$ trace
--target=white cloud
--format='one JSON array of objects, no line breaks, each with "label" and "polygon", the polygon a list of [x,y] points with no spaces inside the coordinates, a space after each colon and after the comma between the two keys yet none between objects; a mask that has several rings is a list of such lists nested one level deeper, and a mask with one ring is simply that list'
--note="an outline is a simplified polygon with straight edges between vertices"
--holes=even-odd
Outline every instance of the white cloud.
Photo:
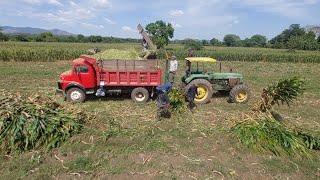
[{"label": "white cloud", "polygon": [[307,7],[319,3],[319,0],[270,0],[266,1],[248,0],[237,0],[239,4],[243,4],[243,5],[252,7],[257,10],[259,11],[277,14],[287,17],[297,17],[308,16],[308,14]]},{"label": "white cloud", "polygon": [[31,4],[40,4],[41,2],[41,0],[22,0],[22,2],[23,2]]},{"label": "white cloud", "polygon": [[73,1],[69,1],[69,4],[74,7],[78,6],[78,4],[77,4]]},{"label": "white cloud", "polygon": [[172,16],[176,17],[184,15],[184,12],[181,10],[172,10],[172,12],[171,10],[169,14]]},{"label": "white cloud", "polygon": [[90,23],[82,22],[81,25],[87,28],[92,29],[100,29],[98,28],[102,29],[105,27],[102,25],[97,25]]},{"label": "white cloud", "polygon": [[134,29],[128,26],[124,26],[120,29],[122,29],[122,31],[127,32],[131,32],[129,33],[136,32]]},{"label": "white cloud", "polygon": [[63,6],[63,4],[57,0],[51,0],[47,1],[48,3],[54,5],[59,6]]},{"label": "white cloud", "polygon": [[58,0],[23,0],[21,1],[32,5],[48,4],[50,4],[56,6],[63,6],[63,4]]},{"label": "white cloud", "polygon": [[91,5],[97,8],[108,8],[112,6],[111,2],[109,1],[111,0],[91,0]]},{"label": "white cloud", "polygon": [[105,17],[104,19],[106,20],[108,24],[115,25],[116,23],[116,22],[110,19]]},{"label": "white cloud", "polygon": [[182,28],[183,26],[177,23],[173,22],[171,22],[171,23],[174,29],[175,28]]}]

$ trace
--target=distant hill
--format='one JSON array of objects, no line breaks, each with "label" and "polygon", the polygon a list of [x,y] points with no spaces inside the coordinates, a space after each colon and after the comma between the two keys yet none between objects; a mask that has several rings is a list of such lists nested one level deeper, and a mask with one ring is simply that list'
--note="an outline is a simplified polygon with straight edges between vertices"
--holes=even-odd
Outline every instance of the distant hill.
[{"label": "distant hill", "polygon": [[317,37],[320,36],[320,25],[316,26],[317,25],[308,25],[310,26],[306,26],[305,28],[307,32],[312,31],[316,34]]},{"label": "distant hill", "polygon": [[69,32],[58,29],[52,29],[50,30],[38,28],[26,27],[16,27],[6,26],[2,26],[1,28],[3,33],[8,34],[31,34],[35,35],[40,34],[46,32],[50,32],[54,35],[60,36],[75,35]]}]

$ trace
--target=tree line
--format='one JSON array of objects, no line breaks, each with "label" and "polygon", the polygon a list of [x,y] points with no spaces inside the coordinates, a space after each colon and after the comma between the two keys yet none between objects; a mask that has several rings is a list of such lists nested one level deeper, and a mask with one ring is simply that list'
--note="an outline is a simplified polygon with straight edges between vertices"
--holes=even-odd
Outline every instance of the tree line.
[{"label": "tree line", "polygon": [[[242,40],[237,34],[226,34],[221,42],[218,38],[213,38],[210,40],[197,40],[193,39],[177,40],[171,40],[171,43],[180,44],[184,44],[186,48],[201,49],[205,46],[216,46],[239,47],[255,47],[278,48],[287,49],[310,50],[320,50],[320,37],[316,37],[315,33],[311,31],[308,32],[298,24],[292,24],[290,27],[275,37],[268,41],[269,40],[265,36],[258,34],[254,35],[251,37]],[[140,39],[111,37],[93,36],[76,35],[72,36],[56,36],[49,32],[42,33],[38,35],[22,34],[17,34],[9,35],[2,33],[0,28],[0,41],[11,41],[34,42],[63,42],[86,43],[137,43],[142,41]],[[174,30],[170,23],[167,24],[162,21],[157,21],[157,22],[148,24],[146,28],[147,31],[158,46],[163,46],[169,42],[169,39],[173,37]],[[162,36],[157,38],[156,34],[160,34],[157,27],[161,27],[161,32]]]},{"label": "tree line", "polygon": [[5,34],[0,32],[0,41],[10,41],[31,42],[59,42],[80,43],[137,43],[141,41],[139,39],[127,38],[108,37],[96,36],[93,35],[89,36],[85,36],[81,34],[77,35],[61,36],[54,35],[50,32],[45,32],[38,35],[24,34]]},{"label": "tree line", "polygon": [[262,35],[258,34],[252,36],[252,37],[241,40],[240,36],[233,34],[228,34],[224,36],[223,41],[218,40],[217,38],[213,38],[210,40],[196,40],[192,39],[178,40],[172,42],[177,43],[185,44],[185,48],[191,48],[199,50],[208,45],[216,46],[239,47],[260,47],[282,49],[286,49],[309,50],[320,50],[320,35],[318,38],[315,33],[311,31],[307,31],[298,24],[292,24],[289,28],[284,30],[284,31],[275,37],[268,41],[266,37]]}]

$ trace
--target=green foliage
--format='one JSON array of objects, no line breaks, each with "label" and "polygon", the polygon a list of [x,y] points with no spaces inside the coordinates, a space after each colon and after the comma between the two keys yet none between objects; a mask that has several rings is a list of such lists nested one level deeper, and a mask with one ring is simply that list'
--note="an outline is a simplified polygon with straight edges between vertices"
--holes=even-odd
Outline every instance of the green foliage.
[{"label": "green foliage", "polygon": [[264,91],[262,96],[263,98],[262,108],[260,108],[264,110],[266,109],[270,109],[273,105],[277,104],[278,105],[283,104],[281,105],[286,104],[289,106],[295,100],[296,100],[299,95],[302,95],[305,90],[305,82],[297,77],[293,77],[295,78],[285,79],[280,81],[273,85],[267,87]]},{"label": "green foliage", "polygon": [[319,45],[317,42],[315,34],[311,31],[307,33],[304,28],[301,28],[299,24],[293,24],[289,27],[290,28],[285,30],[280,34],[274,38],[270,40],[270,42],[274,48],[287,48],[291,49],[310,50],[315,50],[319,49]]},{"label": "green foliage", "polygon": [[190,49],[199,50],[203,49],[203,43],[201,41],[190,39],[186,40],[185,40],[184,44],[184,48],[187,49],[192,48]]},{"label": "green foliage", "polygon": [[242,41],[244,42],[242,42],[244,46],[249,47],[265,47],[267,42],[267,38],[265,36],[259,35],[255,35],[250,38],[250,39],[248,38],[244,40]]},{"label": "green foliage", "polygon": [[83,124],[88,117],[87,115],[74,109],[67,109],[51,99],[38,96],[26,97],[22,97],[17,94],[2,93],[0,97],[1,102],[0,107],[0,144],[1,150],[6,151],[6,153],[11,153],[17,151],[19,152],[44,147],[48,149],[54,148],[60,146],[62,143],[81,130]]},{"label": "green foliage", "polygon": [[37,35],[36,41],[39,42],[55,42],[57,41],[56,36],[55,38],[51,32],[43,32],[45,33],[41,33],[38,37]]},{"label": "green foliage", "polygon": [[231,46],[239,46],[239,45],[241,42],[241,40],[239,36],[233,34],[229,34],[224,37],[224,41],[225,45],[230,47]]},{"label": "green foliage", "polygon": [[3,33],[2,34],[2,30],[0,27],[0,42],[3,41],[8,41],[9,39],[9,37]]},{"label": "green foliage", "polygon": [[108,127],[107,131],[104,132],[102,136],[103,136],[104,140],[107,141],[112,137],[115,137],[121,134],[122,130],[121,126],[118,122],[113,119],[112,119],[108,121]]},{"label": "green foliage", "polygon": [[290,49],[310,50],[315,50],[319,49],[319,45],[316,40],[315,35],[313,32],[310,32],[306,34],[301,36],[294,36],[290,38],[287,44],[287,47]]},{"label": "green foliage", "polygon": [[186,110],[185,95],[183,89],[173,88],[169,93],[168,95],[170,100],[171,109],[173,112],[177,112],[180,113],[185,111]]},{"label": "green foliage", "polygon": [[153,42],[154,42],[158,49],[162,48],[169,43],[169,39],[173,38],[174,33],[174,29],[170,23],[166,24],[165,22],[160,20],[161,21],[156,21],[155,23],[151,23],[146,26],[146,30],[147,32],[151,37]]},{"label": "green foliage", "polygon": [[292,155],[308,155],[308,149],[301,138],[299,137],[292,131],[287,128],[282,124],[271,118],[265,117],[261,119],[239,123],[232,128],[231,131],[240,142],[247,147],[256,151],[263,152],[270,152],[276,155],[281,155],[285,154]]},{"label": "green foliage", "polygon": [[306,147],[312,150],[320,150],[320,133],[318,132],[314,132],[308,131],[301,129],[297,129],[296,132],[297,136],[301,138],[303,141]]},{"label": "green foliage", "polygon": [[210,44],[213,46],[218,46],[222,44],[218,39],[214,38],[213,37],[210,41]]}]

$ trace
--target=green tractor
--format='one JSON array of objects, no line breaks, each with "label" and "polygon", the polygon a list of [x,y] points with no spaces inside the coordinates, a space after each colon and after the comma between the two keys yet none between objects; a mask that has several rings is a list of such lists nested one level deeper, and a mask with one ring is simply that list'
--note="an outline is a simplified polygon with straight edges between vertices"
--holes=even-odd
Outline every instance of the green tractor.
[{"label": "green tractor", "polygon": [[[190,57],[186,59],[186,63],[187,69],[185,74],[182,79],[186,92],[192,85],[196,85],[198,93],[195,99],[195,103],[202,104],[208,103],[213,95],[214,91],[219,92],[225,92],[229,93],[229,101],[236,103],[246,103],[249,99],[250,95],[250,91],[247,85],[243,84],[243,75],[238,73],[221,73],[221,63],[220,66],[220,73],[210,72],[205,71],[205,63],[214,63],[218,62],[215,59],[203,57]],[[192,70],[192,64],[196,62],[196,70]],[[202,70],[199,70],[199,65],[202,65]]]}]

